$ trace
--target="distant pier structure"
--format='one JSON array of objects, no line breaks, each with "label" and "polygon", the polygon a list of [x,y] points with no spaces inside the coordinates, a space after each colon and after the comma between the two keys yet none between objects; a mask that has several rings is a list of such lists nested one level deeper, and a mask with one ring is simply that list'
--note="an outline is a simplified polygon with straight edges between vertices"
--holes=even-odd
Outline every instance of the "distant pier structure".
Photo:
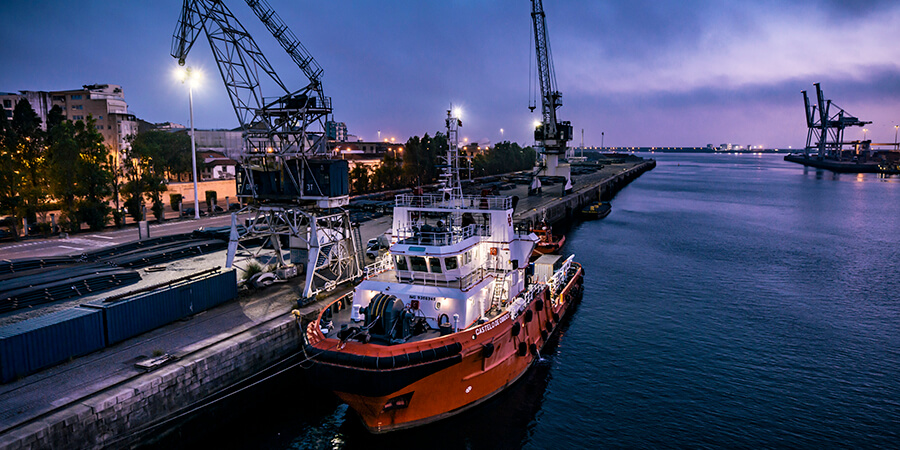
[{"label": "distant pier structure", "polygon": [[871,154],[871,140],[844,141],[844,130],[849,127],[862,127],[873,122],[861,120],[851,115],[830,100],[825,100],[823,92],[819,83],[815,83],[817,104],[811,104],[806,91],[802,91],[806,112],[806,118],[808,129],[808,135],[804,155],[807,159],[811,153],[816,153],[819,159],[833,159],[839,161],[843,160],[845,145],[855,155],[864,155],[867,159]]}]

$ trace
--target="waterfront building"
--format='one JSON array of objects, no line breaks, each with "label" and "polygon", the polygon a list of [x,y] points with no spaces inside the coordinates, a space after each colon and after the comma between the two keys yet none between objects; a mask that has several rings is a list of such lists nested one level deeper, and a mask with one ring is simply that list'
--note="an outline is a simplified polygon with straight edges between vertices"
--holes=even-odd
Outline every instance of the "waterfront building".
[{"label": "waterfront building", "polygon": [[236,175],[236,167],[238,162],[221,152],[215,151],[198,151],[198,161],[202,161],[203,165],[199,173],[199,180],[203,181],[225,179],[234,179]]},{"label": "waterfront building", "polygon": [[134,115],[129,113],[122,86],[109,84],[84,85],[81,89],[54,91],[31,91],[23,90],[16,93],[0,93],[0,102],[7,117],[11,118],[16,103],[21,100],[27,100],[41,120],[41,129],[46,130],[48,115],[53,106],[59,106],[65,118],[71,121],[86,120],[89,115],[95,120],[94,126],[103,137],[104,143],[111,153],[119,155],[130,147],[126,137],[138,133],[137,120]]},{"label": "waterfront building", "polygon": [[348,139],[347,125],[343,122],[327,121],[325,125],[326,127],[326,135],[328,140],[339,142],[346,142]]}]

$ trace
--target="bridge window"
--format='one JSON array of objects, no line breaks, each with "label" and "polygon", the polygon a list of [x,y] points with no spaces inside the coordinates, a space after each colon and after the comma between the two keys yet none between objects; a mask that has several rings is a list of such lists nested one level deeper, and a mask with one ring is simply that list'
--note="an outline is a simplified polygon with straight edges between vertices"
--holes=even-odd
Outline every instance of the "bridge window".
[{"label": "bridge window", "polygon": [[395,259],[397,270],[408,270],[408,266],[405,255],[395,255]]},{"label": "bridge window", "polygon": [[442,272],[440,263],[440,259],[435,257],[430,257],[429,256],[428,261],[430,267],[430,271],[433,273],[440,273]]},{"label": "bridge window", "polygon": [[425,258],[420,256],[411,256],[410,261],[411,269],[414,271],[427,272],[427,268]]},{"label": "bridge window", "polygon": [[449,257],[445,258],[445,265],[447,270],[454,270],[458,268],[458,260],[456,256],[452,256],[454,257]]}]

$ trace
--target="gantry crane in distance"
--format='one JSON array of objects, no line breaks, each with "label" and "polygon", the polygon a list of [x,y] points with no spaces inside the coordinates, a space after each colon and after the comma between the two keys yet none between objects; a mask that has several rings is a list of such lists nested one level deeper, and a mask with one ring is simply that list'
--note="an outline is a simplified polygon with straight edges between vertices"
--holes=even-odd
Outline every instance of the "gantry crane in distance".
[{"label": "gantry crane in distance", "polygon": [[[573,130],[570,121],[558,121],[557,111],[562,105],[562,95],[557,88],[556,78],[552,58],[546,24],[546,19],[541,0],[531,0],[534,35],[534,41],[536,49],[537,69],[538,75],[537,79],[540,86],[540,97],[542,120],[536,127],[534,134],[534,138],[543,156],[543,163],[539,167],[538,174],[550,176],[565,176],[569,188],[571,179],[568,165],[559,165],[559,155],[565,155],[568,141],[572,140]],[[529,105],[529,109],[533,112],[537,105]]]},{"label": "gantry crane in distance", "polygon": [[809,157],[810,152],[815,150],[819,159],[826,157],[841,160],[844,145],[855,145],[857,152],[870,152],[871,141],[863,141],[843,142],[845,128],[855,126],[864,126],[873,122],[863,121],[851,115],[830,100],[825,100],[823,92],[819,83],[814,83],[816,90],[817,104],[811,105],[806,90],[801,91],[804,101],[808,131],[806,146],[804,150],[805,157]]},{"label": "gantry crane in distance", "polygon": [[[265,0],[245,0],[251,9],[309,80],[306,86],[293,91],[283,82],[249,33],[221,0],[184,0],[181,15],[174,34],[171,54],[182,66],[201,32],[206,35],[242,130],[244,139],[238,183],[238,197],[249,204],[233,215],[226,266],[246,270],[240,263],[255,262],[264,266],[275,266],[278,277],[287,278],[305,270],[306,280],[303,295],[309,297],[356,277],[361,273],[362,255],[358,229],[351,226],[349,215],[342,207],[350,201],[347,161],[329,159],[324,124],[332,112],[331,99],[323,94],[322,68]],[[260,75],[269,78],[277,93],[273,96],[264,96]],[[244,226],[237,225],[237,214],[248,214],[249,218]],[[285,259],[283,245],[289,245],[290,259]]]}]

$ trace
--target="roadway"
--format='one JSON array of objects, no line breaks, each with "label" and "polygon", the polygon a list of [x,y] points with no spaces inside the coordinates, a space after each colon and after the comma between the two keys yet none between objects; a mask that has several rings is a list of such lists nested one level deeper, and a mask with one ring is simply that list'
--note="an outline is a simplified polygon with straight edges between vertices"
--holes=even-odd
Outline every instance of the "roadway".
[{"label": "roadway", "polygon": [[[70,235],[65,238],[58,237],[44,238],[31,238],[24,240],[0,243],[0,259],[36,258],[41,257],[79,254],[104,247],[132,242],[139,239],[137,226],[130,225],[120,229],[109,229],[97,232],[90,232],[86,231]],[[198,220],[188,219],[182,219],[150,224],[150,237],[156,237],[190,232],[200,227],[213,227],[230,225],[231,221],[230,213],[217,216],[209,217],[202,217]]]}]

